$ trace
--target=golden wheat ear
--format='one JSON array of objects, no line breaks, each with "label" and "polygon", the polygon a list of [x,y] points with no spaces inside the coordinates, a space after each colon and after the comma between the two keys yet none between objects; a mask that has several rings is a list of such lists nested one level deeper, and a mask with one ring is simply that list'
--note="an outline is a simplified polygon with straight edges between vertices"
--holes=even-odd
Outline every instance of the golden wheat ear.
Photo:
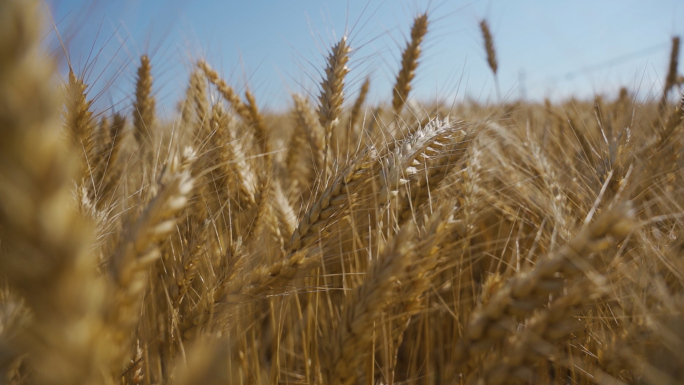
[{"label": "golden wheat ear", "polygon": [[134,135],[140,147],[151,149],[154,142],[153,128],[155,121],[155,117],[156,101],[153,95],[152,86],[153,81],[151,72],[152,68],[150,59],[148,55],[142,55],[140,61],[140,65],[137,72],[135,99],[133,115],[134,117]]},{"label": "golden wheat ear", "polygon": [[397,76],[394,88],[392,103],[392,107],[395,115],[399,115],[408,98],[410,92],[412,88],[411,82],[415,76],[415,71],[417,67],[421,52],[421,45],[424,38],[427,33],[428,25],[428,14],[423,14],[415,17],[411,31],[411,40],[407,42],[406,47],[402,53],[401,68]]},{"label": "golden wheat ear", "polygon": [[325,76],[320,85],[319,103],[317,111],[319,121],[324,130],[325,138],[323,180],[326,181],[328,169],[330,168],[329,161],[333,159],[329,154],[331,150],[331,143],[333,130],[339,122],[339,118],[341,114],[341,108],[344,101],[344,82],[348,69],[346,65],[349,59],[350,48],[347,44],[346,35],[333,47],[327,59],[327,63],[325,71]]}]

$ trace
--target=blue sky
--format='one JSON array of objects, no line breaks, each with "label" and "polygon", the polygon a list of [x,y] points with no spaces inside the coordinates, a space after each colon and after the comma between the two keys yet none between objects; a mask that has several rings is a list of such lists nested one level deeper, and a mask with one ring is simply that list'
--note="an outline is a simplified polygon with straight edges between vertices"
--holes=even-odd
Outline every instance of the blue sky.
[{"label": "blue sky", "polygon": [[[184,92],[193,58],[204,57],[239,90],[248,85],[255,93],[261,107],[273,111],[288,108],[292,92],[315,95],[327,49],[345,33],[353,50],[346,94],[352,99],[366,75],[372,75],[371,100],[387,101],[414,15],[428,10],[431,21],[416,79],[413,97],[427,101],[438,99],[457,103],[468,97],[483,101],[496,99],[493,77],[487,67],[478,22],[482,18],[488,19],[494,36],[499,64],[499,83],[504,98],[541,100],[546,97],[557,100],[573,96],[587,98],[596,93],[613,96],[622,85],[646,97],[659,93],[667,66],[671,36],[684,33],[684,4],[679,0],[573,0],[504,0],[470,1],[442,0],[329,0],[182,1],[134,0],[104,1],[67,0],[46,0],[76,73],[84,73],[99,106],[116,105],[116,110],[130,106],[139,54],[148,53],[152,57],[155,88],[161,109],[170,112]],[[59,53],[54,32],[49,38],[49,43]]]}]

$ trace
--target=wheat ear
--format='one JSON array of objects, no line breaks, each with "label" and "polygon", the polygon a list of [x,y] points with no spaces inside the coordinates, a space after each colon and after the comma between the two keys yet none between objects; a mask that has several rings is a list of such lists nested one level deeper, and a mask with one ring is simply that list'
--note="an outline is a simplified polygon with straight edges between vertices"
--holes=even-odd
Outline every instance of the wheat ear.
[{"label": "wheat ear", "polygon": [[215,85],[218,91],[231,106],[238,116],[250,123],[252,118],[247,106],[241,101],[239,97],[229,85],[220,77],[218,73],[209,66],[210,65],[201,59],[197,64],[200,69],[204,72],[210,82]]},{"label": "wheat ear", "polygon": [[338,123],[344,98],[344,79],[348,71],[347,65],[350,49],[345,35],[333,48],[327,59],[327,63],[325,71],[325,76],[320,85],[319,103],[317,112],[320,123],[324,130],[325,137],[323,181],[327,181],[327,174],[329,166],[331,144],[333,129]]},{"label": "wheat ear", "polygon": [[394,88],[392,103],[392,107],[395,115],[399,115],[404,105],[408,99],[409,94],[412,88],[411,83],[414,77],[421,51],[421,44],[425,35],[427,34],[428,24],[428,14],[423,14],[415,17],[411,31],[411,40],[407,42],[406,47],[402,53],[401,68],[397,76]]},{"label": "wheat ear", "polygon": [[662,113],[662,111],[667,102],[667,98],[672,88],[677,84],[678,66],[678,62],[680,47],[680,37],[675,35],[672,39],[672,44],[670,53],[670,57],[668,66],[668,70],[663,89],[663,95],[661,101],[660,109]]},{"label": "wheat ear", "polygon": [[152,86],[151,63],[148,55],[142,55],[137,73],[135,98],[134,107],[134,135],[140,147],[144,147],[151,148],[153,143],[152,132],[155,116],[156,101],[152,93]]},{"label": "wheat ear", "polygon": [[[308,190],[314,182],[316,173],[321,173],[324,166],[324,161],[325,139],[320,124],[313,114],[311,108],[307,99],[299,95],[293,95],[294,108],[293,112],[296,124],[292,140],[294,144],[288,152],[287,162],[289,170],[291,176],[297,179],[300,183],[299,190],[303,200],[306,201],[309,195]],[[300,169],[298,165],[299,160],[306,153],[311,154],[309,167],[305,170]],[[312,169],[314,173],[314,177],[307,177],[311,171]]]},{"label": "wheat ear", "polygon": [[486,52],[488,66],[494,75],[496,83],[497,98],[500,100],[501,98],[499,89],[497,73],[498,67],[498,63],[492,34],[487,21],[484,19],[482,19],[479,24],[481,32],[483,37],[485,50]]},{"label": "wheat ear", "polygon": [[[98,159],[95,156],[95,140],[94,136],[95,122],[94,122],[91,109],[92,101],[87,99],[86,86],[81,79],[77,78],[73,71],[69,71],[69,77],[68,94],[66,100],[66,111],[65,122],[75,149],[76,148],[80,149],[82,154],[82,174],[84,178],[88,178],[94,174]],[[86,182],[89,187],[90,194],[95,191],[94,180],[90,183]]]},{"label": "wheat ear", "polygon": [[325,189],[317,200],[311,206],[300,220],[298,225],[291,238],[290,245],[293,252],[313,243],[328,224],[344,216],[349,206],[353,201],[354,195],[363,189],[372,179],[377,171],[377,154],[372,147],[360,155],[351,165],[332,181],[329,187]]},{"label": "wheat ear", "polygon": [[125,345],[128,341],[134,325],[138,320],[138,315],[142,300],[142,292],[147,284],[147,272],[150,266],[161,257],[160,244],[168,234],[176,228],[176,215],[185,208],[194,182],[190,174],[190,167],[194,158],[189,156],[180,163],[178,159],[173,159],[160,176],[158,192],[150,201],[136,222],[130,226],[128,231],[121,241],[112,259],[110,273],[113,284],[113,303],[107,315],[108,320],[117,332],[116,336],[119,344]]},{"label": "wheat ear", "polygon": [[621,204],[607,211],[595,222],[578,233],[568,244],[539,261],[530,272],[517,275],[495,294],[487,304],[477,308],[473,314],[455,352],[460,365],[465,363],[474,355],[481,353],[505,337],[511,323],[515,322],[513,317],[528,314],[542,305],[549,295],[560,292],[564,285],[564,278],[558,275],[563,273],[567,277],[575,275],[591,267],[590,256],[609,247],[615,239],[625,237],[633,228],[633,210],[626,204]]}]

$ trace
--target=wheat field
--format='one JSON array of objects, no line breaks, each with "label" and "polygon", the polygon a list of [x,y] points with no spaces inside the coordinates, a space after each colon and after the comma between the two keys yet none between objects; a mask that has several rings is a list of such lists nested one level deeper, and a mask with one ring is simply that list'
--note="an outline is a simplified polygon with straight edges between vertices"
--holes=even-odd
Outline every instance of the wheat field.
[{"label": "wheat field", "polygon": [[[372,77],[352,91],[345,83],[353,43],[343,37],[329,48],[316,99],[294,94],[288,114],[263,114],[252,92],[237,93],[210,62],[197,58],[175,117],[158,116],[151,70],[156,63],[146,54],[139,58],[133,105],[117,114],[95,110],[82,75],[72,72],[62,80],[40,41],[46,30],[38,0],[0,1],[0,365],[3,384],[684,384],[684,110],[670,101],[680,82],[677,67],[679,38],[672,40],[672,57],[660,100],[639,101],[629,89],[591,101],[424,104],[409,99],[422,48],[430,28],[430,14],[416,15],[401,54],[401,68],[386,103],[366,103]],[[497,75],[496,44],[486,20],[480,21],[487,66]]]}]

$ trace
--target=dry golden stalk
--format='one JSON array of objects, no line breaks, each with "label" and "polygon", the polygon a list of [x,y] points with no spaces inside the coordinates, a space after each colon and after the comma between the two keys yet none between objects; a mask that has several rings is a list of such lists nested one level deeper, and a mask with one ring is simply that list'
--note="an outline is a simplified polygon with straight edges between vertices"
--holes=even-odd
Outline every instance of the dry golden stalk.
[{"label": "dry golden stalk", "polygon": [[214,70],[204,61],[200,60],[197,64],[200,69],[202,69],[210,82],[216,86],[218,90],[227,102],[229,102],[232,107],[237,114],[239,116],[247,122],[251,122],[252,117],[247,106],[241,101],[239,97],[229,85],[220,77],[218,73]]},{"label": "dry golden stalk", "polygon": [[341,108],[344,101],[344,79],[348,71],[347,64],[349,57],[350,49],[347,45],[347,39],[345,35],[332,49],[327,59],[327,63],[325,71],[325,76],[321,83],[320,87],[319,104],[317,112],[320,124],[323,128],[325,135],[324,162],[324,183],[327,178],[327,171],[330,165],[328,163],[331,158],[328,153],[330,152],[333,129],[338,123],[341,112]]},{"label": "dry golden stalk", "polygon": [[73,151],[67,151],[61,138],[62,133],[59,129],[59,107],[53,84],[53,64],[42,51],[40,41],[42,34],[36,21],[43,16],[38,11],[42,5],[39,1],[9,0],[0,3],[0,237],[0,269],[4,281],[24,299],[32,314],[31,319],[13,339],[1,341],[0,357],[28,354],[31,384],[109,384],[107,377],[112,352],[125,348],[111,343],[110,336],[102,321],[104,294],[103,281],[96,276],[95,268],[96,260],[91,253],[92,225],[78,214],[72,198],[72,185],[78,163]]},{"label": "dry golden stalk", "polygon": [[410,92],[412,88],[411,83],[414,77],[421,51],[421,44],[423,39],[427,32],[428,26],[428,15],[426,13],[415,17],[411,31],[411,40],[407,42],[406,47],[402,53],[401,68],[395,83],[392,102],[393,112],[398,116],[407,100]]},{"label": "dry golden stalk", "polygon": [[156,102],[153,95],[152,86],[153,78],[152,80],[150,58],[146,55],[142,55],[140,65],[137,72],[136,89],[136,99],[133,106],[134,124],[134,135],[139,146],[145,146],[150,149],[153,144],[153,138],[152,133],[155,117]]}]

